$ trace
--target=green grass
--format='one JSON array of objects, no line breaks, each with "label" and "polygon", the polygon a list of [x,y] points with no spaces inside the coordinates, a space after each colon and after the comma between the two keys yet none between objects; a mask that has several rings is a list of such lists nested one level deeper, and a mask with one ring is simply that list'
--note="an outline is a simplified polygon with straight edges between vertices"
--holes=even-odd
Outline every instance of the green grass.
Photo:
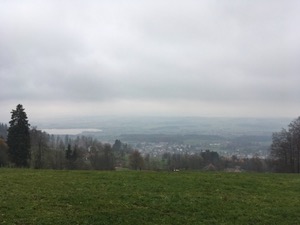
[{"label": "green grass", "polygon": [[107,172],[85,171],[58,171],[7,169],[0,169],[0,224],[80,224],[128,224],[132,225],[153,224],[249,224],[300,224],[300,177],[295,174],[256,174],[248,173],[186,172],[171,173],[163,172],[143,172],[123,171]]}]

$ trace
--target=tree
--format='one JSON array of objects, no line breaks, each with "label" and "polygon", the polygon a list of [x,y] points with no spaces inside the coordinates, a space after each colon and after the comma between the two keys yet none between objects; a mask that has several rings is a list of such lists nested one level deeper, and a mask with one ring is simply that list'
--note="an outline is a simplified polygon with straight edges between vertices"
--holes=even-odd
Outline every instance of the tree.
[{"label": "tree", "polygon": [[275,167],[275,171],[280,172],[294,172],[294,158],[291,146],[291,140],[290,133],[285,129],[283,129],[279,132],[277,132],[273,133],[272,137],[271,152],[271,156],[273,160],[273,166]]},{"label": "tree", "polygon": [[8,160],[7,149],[8,149],[7,145],[4,140],[4,138],[3,140],[0,136],[0,167],[6,166],[8,164]]},{"label": "tree", "polygon": [[271,157],[273,160],[273,165],[277,172],[289,172],[293,173],[295,172],[300,173],[300,116],[298,118],[292,121],[289,125],[289,130],[282,129],[282,131],[273,133],[271,149]]},{"label": "tree", "polygon": [[121,150],[122,146],[122,142],[121,141],[117,139],[116,141],[115,139],[115,142],[112,147],[112,150],[116,152],[122,151]]},{"label": "tree", "polygon": [[219,162],[219,154],[216,152],[208,150],[201,152],[201,155],[203,159],[205,164],[207,165],[211,164],[215,166],[217,166]]},{"label": "tree", "polygon": [[134,150],[129,156],[129,162],[130,168],[134,169],[135,170],[140,169],[140,170],[142,169],[144,165],[144,161],[143,158],[138,150]]},{"label": "tree", "polygon": [[8,128],[6,124],[4,124],[0,123],[0,139],[2,137],[4,139],[8,138],[7,137],[7,130]]},{"label": "tree", "polygon": [[9,123],[10,125],[8,129],[7,143],[9,148],[9,155],[11,162],[15,164],[15,166],[20,167],[28,167],[30,158],[30,136],[29,129],[30,125],[28,122],[27,115],[25,111],[25,110],[21,104],[17,104],[16,110],[12,110],[11,114],[11,120]]},{"label": "tree", "polygon": [[115,140],[115,142],[112,147],[112,151],[114,155],[115,166],[116,165],[118,167],[123,167],[126,163],[128,158],[127,156],[132,152],[132,148],[128,145],[123,143],[119,140]]},{"label": "tree", "polygon": [[289,125],[289,131],[291,139],[291,144],[292,152],[294,157],[294,161],[295,171],[297,171],[297,173],[300,173],[300,117],[298,117],[298,118],[292,121]]},{"label": "tree", "polygon": [[107,170],[114,170],[114,156],[112,150],[112,148],[110,144],[105,144],[104,146],[103,153],[104,161],[103,159],[104,168],[102,169]]},{"label": "tree", "polygon": [[68,145],[65,156],[67,160],[71,160],[72,158],[72,153],[71,144],[68,144]]},{"label": "tree", "polygon": [[93,146],[90,147],[90,154],[89,158],[92,168],[92,169],[101,170],[114,170],[114,156],[112,150],[112,148],[110,144],[104,144],[104,145],[100,142],[98,143],[97,143]]},{"label": "tree", "polygon": [[33,168],[37,169],[44,168],[45,166],[45,153],[48,148],[48,144],[49,135],[45,132],[40,131],[42,130],[37,130],[36,127],[34,127],[30,130],[31,146],[31,152],[32,164]]},{"label": "tree", "polygon": [[[67,150],[65,151],[66,165],[67,169],[75,169],[74,164],[74,160],[75,162],[73,155],[74,155],[74,151],[72,151],[71,144],[68,144]],[[76,152],[75,154],[77,154]]]}]

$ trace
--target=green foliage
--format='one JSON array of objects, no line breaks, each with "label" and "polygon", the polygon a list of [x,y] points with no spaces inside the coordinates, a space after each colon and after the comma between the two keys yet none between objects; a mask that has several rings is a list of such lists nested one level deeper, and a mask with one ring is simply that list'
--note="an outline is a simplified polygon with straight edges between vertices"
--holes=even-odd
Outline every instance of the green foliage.
[{"label": "green foliage", "polygon": [[27,116],[25,110],[21,104],[17,105],[16,110],[12,110],[11,121],[9,122],[10,126],[8,129],[7,143],[9,148],[9,155],[12,163],[13,163],[18,167],[27,167],[29,166],[30,152],[30,136],[29,129],[30,125],[28,122]]},{"label": "green foliage", "polygon": [[300,224],[299,192],[300,180],[299,176],[292,174],[221,173],[213,172],[201,173],[191,172],[187,173],[147,172],[124,171],[116,172],[84,171],[54,171],[15,169],[0,169],[0,224],[34,224],[49,225],[55,224],[59,225],[70,224],[130,224],[170,224],[174,225],[191,224],[278,224]]}]

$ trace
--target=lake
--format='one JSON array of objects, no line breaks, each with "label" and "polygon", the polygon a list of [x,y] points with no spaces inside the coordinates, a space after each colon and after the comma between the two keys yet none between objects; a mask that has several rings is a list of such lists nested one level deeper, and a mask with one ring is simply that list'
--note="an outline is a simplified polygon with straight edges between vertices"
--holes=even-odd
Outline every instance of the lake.
[{"label": "lake", "polygon": [[87,128],[75,128],[67,129],[55,128],[51,129],[53,128],[49,129],[43,129],[41,130],[50,134],[57,135],[77,135],[86,132],[101,132],[103,131],[99,129]]}]

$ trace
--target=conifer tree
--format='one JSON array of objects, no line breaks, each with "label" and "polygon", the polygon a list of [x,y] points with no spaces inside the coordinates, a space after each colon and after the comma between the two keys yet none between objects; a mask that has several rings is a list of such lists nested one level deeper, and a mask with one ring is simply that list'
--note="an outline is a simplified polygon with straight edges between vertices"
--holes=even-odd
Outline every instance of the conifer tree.
[{"label": "conifer tree", "polygon": [[15,164],[15,166],[20,167],[28,167],[30,158],[30,132],[29,134],[30,127],[25,110],[21,104],[17,104],[16,110],[12,110],[11,114],[11,120],[9,123],[10,125],[8,129],[7,143],[9,148],[9,151],[8,151],[11,162]]},{"label": "conifer tree", "polygon": [[66,155],[65,156],[67,160],[71,160],[72,158],[72,153],[71,144],[68,144],[67,150],[66,151]]}]

